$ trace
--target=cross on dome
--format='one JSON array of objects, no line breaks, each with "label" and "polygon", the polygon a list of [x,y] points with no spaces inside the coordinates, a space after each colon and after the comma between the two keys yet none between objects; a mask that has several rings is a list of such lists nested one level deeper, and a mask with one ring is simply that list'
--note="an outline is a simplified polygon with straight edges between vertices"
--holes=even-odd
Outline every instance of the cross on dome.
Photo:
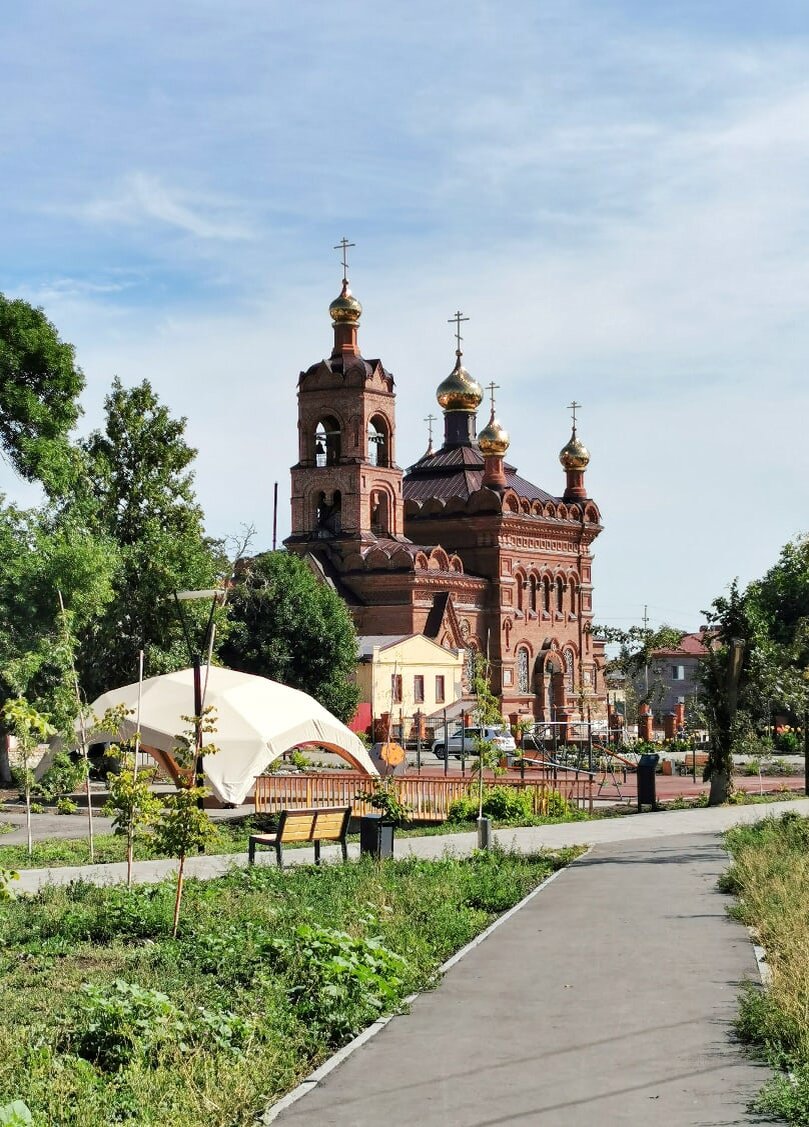
[{"label": "cross on dome", "polygon": [[486,387],[490,394],[491,407],[492,417],[494,417],[495,407],[495,397],[494,392],[499,389],[500,385],[498,385],[492,380]]},{"label": "cross on dome", "polygon": [[463,339],[460,332],[460,326],[462,322],[470,321],[470,318],[463,315],[462,311],[457,311],[452,317],[448,319],[448,323],[455,322],[456,326],[455,334],[456,338],[456,353],[459,357],[462,353],[461,346],[461,342]]},{"label": "cross on dome", "polygon": [[575,436],[576,430],[577,419],[576,414],[577,410],[581,408],[582,404],[579,403],[574,400],[569,406],[569,408],[572,412],[573,432]]},{"label": "cross on dome", "polygon": [[337,250],[342,249],[343,282],[346,284],[348,280],[347,273],[348,268],[347,253],[348,248],[357,246],[344,236],[336,246],[332,248]]}]

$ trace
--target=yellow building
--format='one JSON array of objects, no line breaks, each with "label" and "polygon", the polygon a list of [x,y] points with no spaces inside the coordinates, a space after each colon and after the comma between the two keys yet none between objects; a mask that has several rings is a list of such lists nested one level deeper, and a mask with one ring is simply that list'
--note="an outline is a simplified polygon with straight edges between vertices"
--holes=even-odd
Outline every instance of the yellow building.
[{"label": "yellow building", "polygon": [[360,691],[360,701],[369,707],[372,720],[380,720],[390,715],[391,734],[398,738],[415,738],[418,723],[414,718],[424,718],[451,706],[461,698],[464,651],[444,648],[421,634],[399,636],[383,635],[361,636],[359,640],[360,655],[357,670],[357,681]]}]

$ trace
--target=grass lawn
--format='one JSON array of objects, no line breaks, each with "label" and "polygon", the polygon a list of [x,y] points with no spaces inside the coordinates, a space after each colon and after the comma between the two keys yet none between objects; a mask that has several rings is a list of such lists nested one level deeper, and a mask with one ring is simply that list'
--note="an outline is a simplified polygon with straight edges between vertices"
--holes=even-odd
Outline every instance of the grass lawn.
[{"label": "grass lawn", "polygon": [[460,859],[374,863],[370,860],[282,871],[264,866],[207,882],[188,880],[179,937],[170,939],[174,883],[127,889],[74,884],[0,905],[0,1106],[24,1098],[38,1127],[95,1127],[115,1123],[188,1127],[247,1124],[334,1049],[382,1013],[394,1011],[408,993],[432,985],[440,963],[578,851],[533,856],[496,852]]},{"label": "grass lawn", "polygon": [[809,1124],[809,820],[792,811],[777,819],[769,818],[751,827],[736,827],[725,836],[734,861],[722,880],[722,888],[739,896],[732,913],[753,929],[759,943],[765,948],[772,979],[765,990],[750,984],[741,996],[737,1030],[740,1037],[759,1057],[775,1068],[777,1075],[759,1094],[755,1110],[797,1124]]}]

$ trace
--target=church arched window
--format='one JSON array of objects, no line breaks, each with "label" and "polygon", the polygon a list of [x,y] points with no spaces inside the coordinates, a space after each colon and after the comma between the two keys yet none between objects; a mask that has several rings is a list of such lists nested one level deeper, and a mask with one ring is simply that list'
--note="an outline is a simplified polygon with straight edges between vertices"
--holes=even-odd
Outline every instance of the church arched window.
[{"label": "church arched window", "polygon": [[572,652],[566,648],[562,654],[564,669],[564,677],[566,689],[569,695],[574,692],[574,661]]},{"label": "church arched window", "polygon": [[556,581],[556,608],[558,613],[563,613],[564,607],[564,595],[565,585],[562,577],[558,577]]},{"label": "church arched window", "polygon": [[329,466],[338,464],[341,456],[341,430],[338,421],[333,417],[327,416],[320,420],[315,428],[314,445],[315,463],[318,467]]},{"label": "church arched window", "polygon": [[545,576],[542,581],[543,595],[543,611],[549,614],[550,612],[551,597],[550,592],[550,581],[549,577]]},{"label": "church arched window", "polygon": [[386,467],[390,465],[390,452],[389,429],[386,421],[382,416],[376,415],[368,423],[368,460],[372,465]]},{"label": "church arched window", "polygon": [[523,611],[525,603],[525,595],[527,584],[525,577],[520,571],[515,574],[516,594],[516,602],[518,611]]},{"label": "church arched window", "polygon": [[577,613],[577,587],[575,579],[571,578],[569,585],[570,597],[570,608],[571,614],[576,615]]},{"label": "church arched window", "polygon": [[530,608],[533,612],[537,610],[537,579],[535,575],[531,575],[529,580],[530,602]]},{"label": "church arched window", "polygon": [[527,649],[521,647],[517,652],[517,674],[518,690],[520,694],[526,695],[530,692],[529,677],[529,655]]},{"label": "church arched window", "polygon": [[387,536],[390,532],[390,521],[388,495],[384,489],[372,491],[371,498],[371,530],[375,536]]}]

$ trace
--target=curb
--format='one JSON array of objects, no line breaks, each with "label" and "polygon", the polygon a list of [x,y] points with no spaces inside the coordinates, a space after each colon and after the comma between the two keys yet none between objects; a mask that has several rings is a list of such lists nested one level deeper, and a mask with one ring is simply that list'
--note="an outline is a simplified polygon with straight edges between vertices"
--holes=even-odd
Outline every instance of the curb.
[{"label": "curb", "polygon": [[[306,1095],[357,1050],[378,1034],[395,1016],[403,1016],[401,1011],[383,1017],[374,1022],[322,1063],[293,1089],[270,1107],[256,1120],[259,1124],[268,1125],[274,1122],[280,1114]],[[494,920],[491,924],[448,959],[438,968],[437,977],[442,977],[454,966],[483,942],[496,930],[532,900],[551,883],[578,861],[589,855],[593,848],[590,844],[581,855],[548,876],[524,898]],[[403,999],[402,1007],[410,1007],[423,991],[418,991]]]}]

